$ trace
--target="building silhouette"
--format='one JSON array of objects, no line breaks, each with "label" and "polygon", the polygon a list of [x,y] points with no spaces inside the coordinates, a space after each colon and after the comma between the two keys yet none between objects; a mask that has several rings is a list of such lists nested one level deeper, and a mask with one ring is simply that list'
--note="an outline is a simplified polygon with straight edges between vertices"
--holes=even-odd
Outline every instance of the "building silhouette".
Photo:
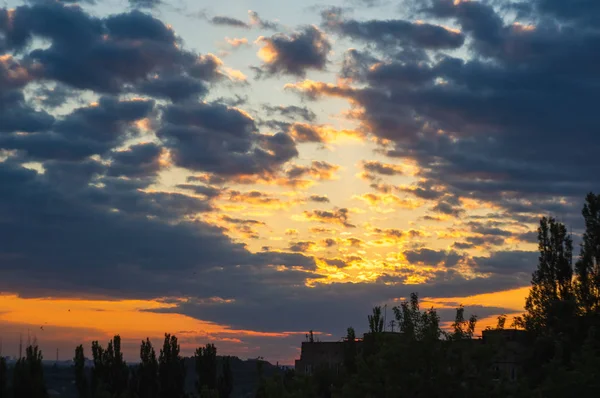
[{"label": "building silhouette", "polygon": [[[493,355],[493,370],[499,378],[505,378],[509,380],[515,380],[519,377],[524,359],[524,354],[529,343],[529,336],[526,331],[514,329],[489,329],[483,331],[481,337],[476,339],[453,342],[449,341],[448,344],[484,344],[491,347]],[[316,369],[325,368],[332,370],[336,373],[340,373],[343,369],[345,358],[344,354],[347,341],[343,340],[330,342],[310,341],[302,342],[300,358],[295,361],[295,372],[299,375],[312,375]],[[355,340],[356,353],[360,353],[364,347],[372,338],[371,333],[365,333],[362,339]],[[401,339],[403,334],[399,332],[382,332],[381,336],[385,339]]]}]

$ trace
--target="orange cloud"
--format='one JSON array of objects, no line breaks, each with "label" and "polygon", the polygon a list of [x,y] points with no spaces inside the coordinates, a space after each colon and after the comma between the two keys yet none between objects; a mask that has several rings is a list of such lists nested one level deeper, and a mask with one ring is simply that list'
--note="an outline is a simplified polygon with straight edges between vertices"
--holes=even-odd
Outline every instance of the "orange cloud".
[{"label": "orange cloud", "polygon": [[324,223],[335,224],[350,228],[355,228],[355,225],[349,223],[349,210],[345,208],[337,209],[331,211],[322,210],[304,211],[302,216],[296,218],[299,220],[315,221],[317,222]]},{"label": "orange cloud", "polygon": [[327,234],[329,235],[336,234],[338,231],[334,229],[319,227],[312,227],[308,230],[312,233],[317,234]]},{"label": "orange cloud", "polygon": [[246,38],[232,38],[226,37],[225,40],[226,43],[233,48],[238,48],[242,46],[248,46],[248,39]]},{"label": "orange cloud", "polygon": [[365,202],[371,206],[385,205],[387,206],[392,205],[395,207],[410,209],[415,209],[421,207],[424,202],[412,199],[404,199],[392,194],[365,193],[367,194],[355,195],[354,194],[353,199],[357,199]]},{"label": "orange cloud", "polygon": [[300,143],[311,142],[328,143],[339,142],[344,140],[361,141],[364,139],[364,133],[354,130],[338,130],[328,125],[314,125],[296,122],[290,126],[288,133],[293,137],[295,141]]},{"label": "orange cloud", "polygon": [[[147,336],[160,336],[167,332],[176,332],[182,330],[194,331],[198,334],[249,336],[284,337],[287,333],[266,333],[247,330],[233,329],[227,326],[199,320],[184,315],[173,313],[160,313],[148,311],[173,308],[176,304],[170,304],[157,300],[130,300],[110,301],[106,300],[44,299],[26,299],[13,295],[0,295],[0,307],[4,309],[0,314],[0,322],[11,324],[31,325],[32,329],[37,330],[39,339],[44,339],[43,333],[52,333],[53,328],[93,329],[107,336],[119,333],[124,336],[135,337],[141,339]],[[44,326],[43,332],[39,326]],[[227,305],[223,301],[220,305]]]},{"label": "orange cloud", "polygon": [[317,181],[333,180],[337,178],[336,174],[342,167],[324,161],[314,161],[309,165],[291,165],[284,169],[276,173],[265,173],[261,175],[238,175],[225,178],[207,173],[204,173],[188,177],[188,181],[197,182],[214,185],[236,184],[243,185],[258,185],[288,187],[298,189],[305,189],[315,185]]},{"label": "orange cloud", "polygon": [[233,191],[233,190],[229,192],[228,202],[240,203],[257,207],[261,207],[271,209],[287,209],[296,205],[303,204],[306,202],[303,198],[295,198],[285,201],[265,193],[255,190],[247,192]]},{"label": "orange cloud", "polygon": [[296,91],[310,98],[315,99],[325,95],[350,99],[351,95],[354,91],[353,89],[348,86],[341,86],[329,83],[318,82],[310,80],[306,80],[296,83],[289,83],[284,86],[284,89],[289,90]]},{"label": "orange cloud", "polygon": [[284,172],[289,179],[296,179],[301,177],[308,176],[318,180],[333,180],[337,178],[336,173],[340,170],[340,166],[329,163],[325,161],[312,161],[311,166],[297,165],[293,165],[287,168]]},{"label": "orange cloud", "polygon": [[228,67],[223,67],[222,69],[229,78],[234,81],[239,81],[243,82],[247,81],[247,78],[245,74],[238,70]]},{"label": "orange cloud", "polygon": [[364,171],[357,176],[362,179],[371,181],[376,180],[379,178],[377,175],[382,175],[391,176],[407,174],[407,167],[403,165],[399,164],[395,164],[385,163],[377,161],[362,161],[359,165]]}]

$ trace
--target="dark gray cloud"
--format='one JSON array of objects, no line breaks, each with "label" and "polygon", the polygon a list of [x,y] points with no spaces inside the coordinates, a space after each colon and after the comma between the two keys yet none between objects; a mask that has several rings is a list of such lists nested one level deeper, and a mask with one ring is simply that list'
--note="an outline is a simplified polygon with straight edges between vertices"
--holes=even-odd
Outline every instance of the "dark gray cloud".
[{"label": "dark gray cloud", "polygon": [[322,203],[329,203],[330,201],[328,197],[323,195],[311,195],[309,198],[310,201]]},{"label": "dark gray cloud", "polygon": [[486,272],[498,274],[503,274],[507,275],[512,274],[522,273],[528,276],[536,269],[539,254],[537,252],[519,251],[498,251],[493,253],[488,257],[475,257],[474,260],[477,263],[479,272]]},{"label": "dark gray cloud", "polygon": [[505,243],[505,239],[501,236],[487,235],[482,236],[476,236],[466,237],[464,242],[456,242],[453,244],[453,248],[462,250],[463,249],[468,249],[476,247],[487,246],[500,246]]},{"label": "dark gray cloud", "polygon": [[186,184],[179,184],[175,186],[178,188],[191,191],[197,194],[206,196],[208,198],[214,198],[218,196],[222,193],[222,189],[211,186],[204,185]]},{"label": "dark gray cloud", "polygon": [[210,19],[211,24],[218,25],[233,27],[243,28],[247,29],[251,27],[245,22],[241,20],[232,17],[224,16],[215,16]]},{"label": "dark gray cloud", "polygon": [[28,111],[29,105],[25,104],[22,93],[16,93],[19,100],[13,108],[6,109],[9,114],[3,126],[14,132],[29,132],[30,134],[15,134],[0,136],[0,142],[4,148],[18,150],[35,160],[54,159],[80,160],[95,154],[102,154],[119,145],[129,138],[136,137],[137,130],[133,127],[133,123],[148,116],[155,106],[153,100],[120,101],[112,97],[101,97],[97,104],[77,108],[69,114],[61,118],[57,119],[42,111]]},{"label": "dark gray cloud", "polygon": [[445,200],[440,200],[432,209],[434,212],[455,217],[458,217],[466,211],[455,204]]},{"label": "dark gray cloud", "polygon": [[295,120],[298,118],[300,118],[307,122],[313,122],[316,118],[316,114],[311,110],[305,106],[301,107],[292,105],[290,106],[273,106],[266,104],[262,107],[270,117],[275,114],[278,114],[288,119]]},{"label": "dark gray cloud", "polygon": [[136,131],[131,129],[131,124],[150,115],[154,108],[155,102],[151,100],[122,100],[112,97],[102,97],[94,104],[78,108],[63,118],[56,121],[53,127],[53,131],[70,139],[84,139],[98,142],[113,146],[121,143],[127,139],[135,136]]},{"label": "dark gray cloud", "polygon": [[148,143],[131,146],[128,150],[113,152],[112,156],[112,162],[108,170],[108,176],[120,177],[123,176],[133,178],[156,176],[161,167],[159,160],[162,150],[159,146],[153,143]]},{"label": "dark gray cloud", "polygon": [[193,170],[210,172],[226,175],[253,174],[264,172],[272,172],[298,154],[293,140],[285,134],[281,133],[270,136],[258,134],[254,121],[246,114],[237,109],[216,103],[198,103],[167,106],[162,115],[162,126],[156,134],[172,152],[173,159],[177,165]]},{"label": "dark gray cloud", "polygon": [[600,13],[600,4],[593,0],[580,0],[575,3],[568,4],[559,0],[535,0],[531,2],[532,9],[545,16],[549,16],[557,19],[564,23],[567,22],[576,26],[588,25],[593,26],[596,22],[595,16]]},{"label": "dark gray cloud", "polygon": [[72,99],[81,105],[81,99],[75,95],[78,93],[65,85],[57,84],[52,88],[45,86],[41,86],[35,90],[35,101],[39,102],[44,108],[53,109],[63,105]]},{"label": "dark gray cloud", "polygon": [[[252,295],[229,304],[216,306],[192,302],[182,303],[175,309],[158,310],[158,312],[172,312],[181,313],[201,319],[208,319],[232,325],[239,328],[251,328],[258,324],[263,331],[303,331],[310,329],[317,331],[326,331],[340,337],[344,335],[347,327],[352,326],[356,327],[358,333],[366,332],[368,328],[367,317],[374,304],[387,304],[390,308],[399,303],[391,300],[409,296],[411,292],[418,292],[421,298],[435,298],[465,296],[525,286],[529,283],[529,278],[521,279],[502,275],[492,278],[475,278],[468,281],[452,273],[440,271],[439,277],[430,283],[415,285],[388,285],[384,279],[374,283],[341,283],[329,285],[317,285],[307,293],[306,287],[294,286],[286,279],[283,286],[268,285],[259,291],[252,291]],[[495,308],[467,307],[468,312],[484,316],[511,311]],[[443,321],[453,320],[454,311],[441,311]],[[284,313],[290,315],[283,318],[272,317],[272,313]],[[291,297],[302,297],[301,303]],[[248,283],[253,285],[254,279],[250,278]],[[343,260],[338,264],[343,267]],[[278,301],[271,298],[278,297]]]},{"label": "dark gray cloud", "polygon": [[289,249],[290,251],[295,252],[306,252],[316,245],[316,243],[311,241],[298,241],[300,242],[295,242],[290,244]]},{"label": "dark gray cloud", "polygon": [[288,74],[302,77],[306,75],[307,69],[324,70],[328,61],[328,56],[331,50],[331,45],[326,35],[315,26],[306,26],[303,30],[293,33],[289,36],[281,33],[268,37],[261,37],[260,40],[264,46],[261,51],[265,54],[264,61],[265,61],[260,70],[270,75],[279,74]]},{"label": "dark gray cloud", "polygon": [[225,215],[221,216],[222,220],[227,222],[230,223],[242,225],[266,225],[264,222],[256,220],[250,219],[241,219],[232,217]]},{"label": "dark gray cloud", "polygon": [[324,210],[319,210],[305,211],[304,215],[306,219],[311,220],[322,223],[329,224],[336,224],[341,225],[348,228],[353,228],[357,227],[349,222],[349,210],[345,208],[341,208],[330,211]]},{"label": "dark gray cloud", "polygon": [[398,189],[402,192],[410,193],[421,199],[431,200],[438,199],[446,194],[444,193],[446,192],[435,189],[434,190],[433,181],[426,180],[422,180],[409,186],[398,187]]},{"label": "dark gray cloud", "polygon": [[167,76],[163,78],[154,79],[150,79],[142,83],[137,87],[137,91],[143,94],[156,97],[169,99],[174,102],[184,100],[196,96],[201,96],[207,93],[208,89],[204,83],[188,76],[174,75],[176,76]]},{"label": "dark gray cloud", "polygon": [[[456,195],[492,202],[508,211],[512,217],[528,217],[551,213],[570,220],[579,210],[581,197],[600,182],[600,165],[593,160],[600,144],[593,133],[600,128],[593,101],[600,91],[597,47],[600,43],[600,32],[574,24],[574,18],[594,8],[590,6],[560,15],[559,3],[540,1],[533,11],[536,18],[522,19],[519,24],[507,23],[493,5],[506,2],[491,2],[436,0],[419,4],[422,16],[438,18],[442,23],[456,22],[467,39],[471,54],[463,60],[438,52],[424,59],[407,57],[390,52],[375,60],[353,63],[353,75],[361,88],[315,86],[304,93],[309,99],[324,95],[349,98],[366,111],[359,117],[364,127],[380,138],[392,141],[381,152],[390,156],[414,159],[421,167],[420,177]],[[435,210],[455,215],[459,214],[456,206],[440,201]],[[373,37],[373,43],[386,44],[387,39]],[[548,19],[549,11],[541,13],[542,4],[554,13]],[[342,18],[333,22],[344,27]]]},{"label": "dark gray cloud", "polygon": [[467,223],[467,224],[471,231],[480,234],[487,235],[491,235],[505,237],[510,237],[513,233],[507,230],[499,228],[497,225],[497,222],[489,221],[484,223],[475,221],[472,221]]},{"label": "dark gray cloud", "polygon": [[285,174],[288,178],[293,179],[299,178],[307,176],[314,176],[323,179],[327,179],[329,175],[333,174],[339,167],[339,166],[329,163],[325,161],[312,161],[309,166],[299,165],[294,165],[290,167],[286,170]]},{"label": "dark gray cloud", "polygon": [[268,30],[278,30],[281,28],[280,27],[279,23],[272,21],[265,20],[259,16],[257,12],[250,10],[248,13],[252,25],[257,26],[261,29]]},{"label": "dark gray cloud", "polygon": [[9,55],[0,59],[0,93],[22,88],[35,78],[30,72],[26,66],[21,64],[13,57]]},{"label": "dark gray cloud", "polygon": [[518,239],[524,242],[531,243],[537,243],[538,241],[538,232],[536,231],[529,231],[531,232],[522,233],[518,235],[517,234]]},{"label": "dark gray cloud", "polygon": [[54,117],[43,110],[39,111],[34,109],[31,105],[26,102],[23,93],[17,90],[9,91],[4,91],[0,90],[0,119],[2,122],[0,125],[0,133],[25,132],[30,132],[43,131],[48,129],[54,124]]},{"label": "dark gray cloud", "polygon": [[[37,79],[51,79],[79,89],[89,89],[102,93],[139,92],[166,98],[179,99],[196,94],[202,94],[206,91],[202,84],[202,80],[210,80],[215,74],[200,76],[196,73],[198,69],[206,69],[207,58],[182,49],[174,32],[161,21],[136,9],[124,14],[114,14],[104,18],[97,18],[87,14],[81,7],[69,7],[57,2],[48,1],[15,8],[11,24],[0,24],[0,31],[5,37],[5,47],[9,50],[23,51],[34,38],[41,38],[50,41],[50,47],[33,49],[27,55],[28,62],[37,66],[29,71]],[[178,90],[172,87],[178,83]]]},{"label": "dark gray cloud", "polygon": [[299,143],[305,143],[309,142],[314,143],[325,143],[325,138],[319,130],[319,126],[315,125],[303,124],[295,123],[293,124],[286,124],[285,127],[286,131],[288,131],[293,134],[295,141]]},{"label": "dark gray cloud", "polygon": [[362,165],[363,169],[367,172],[377,174],[389,176],[398,175],[403,174],[399,167],[395,167],[397,165],[387,164],[377,161],[364,161]]},{"label": "dark gray cloud", "polygon": [[464,35],[440,26],[427,23],[415,23],[403,20],[377,20],[359,21],[345,18],[341,9],[337,8],[322,11],[323,23],[325,27],[342,35],[374,45],[381,48],[398,48],[402,46],[409,46],[424,49],[453,49],[461,47],[465,40]]},{"label": "dark gray cloud", "polygon": [[[115,296],[150,297],[162,295],[161,290],[168,294],[178,294],[192,286],[180,289],[175,281],[189,276],[192,272],[239,265],[253,267],[257,273],[264,264],[281,264],[311,268],[315,263],[309,258],[298,255],[289,256],[284,253],[262,253],[253,255],[224,236],[219,228],[196,222],[168,223],[169,214],[174,216],[201,211],[207,207],[202,201],[182,195],[158,193],[147,194],[121,187],[110,186],[107,179],[105,188],[88,187],[79,183],[79,188],[55,185],[54,178],[75,177],[74,166],[65,164],[60,165],[62,173],[50,166],[48,174],[40,175],[30,170],[0,162],[0,176],[4,183],[0,189],[0,213],[2,220],[1,231],[12,231],[0,244],[0,252],[5,260],[0,267],[2,290],[21,292],[28,296],[56,290],[56,294],[107,294]],[[96,166],[82,169],[80,180],[88,180],[102,169]],[[145,214],[153,214],[159,218],[146,218]],[[120,275],[117,282],[114,277],[115,272]]]},{"label": "dark gray cloud", "polygon": [[453,251],[439,251],[423,248],[421,249],[408,251],[404,251],[404,255],[409,262],[413,264],[417,264],[421,263],[425,265],[432,266],[441,265],[445,267],[455,267],[463,257],[459,254]]}]

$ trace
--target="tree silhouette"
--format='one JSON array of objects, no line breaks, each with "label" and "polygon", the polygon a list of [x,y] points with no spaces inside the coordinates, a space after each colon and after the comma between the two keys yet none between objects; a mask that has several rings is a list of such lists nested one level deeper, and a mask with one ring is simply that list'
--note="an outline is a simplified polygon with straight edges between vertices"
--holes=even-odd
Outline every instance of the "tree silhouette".
[{"label": "tree silhouette", "polygon": [[158,397],[159,390],[158,375],[159,367],[154,348],[153,347],[148,337],[145,341],[142,341],[140,349],[140,362],[136,379],[137,387],[136,385],[137,394],[140,398],[142,397],[153,398]]},{"label": "tree silhouette", "polygon": [[464,307],[461,305],[456,311],[455,319],[452,325],[452,331],[449,335],[450,340],[459,340],[472,339],[476,326],[477,319],[477,315],[471,315],[467,321],[464,317]]},{"label": "tree silhouette", "polygon": [[268,384],[264,376],[263,368],[264,364],[263,358],[259,357],[256,363],[258,379],[258,384],[257,389],[255,394],[255,398],[270,398],[268,393],[267,384]]},{"label": "tree silhouette", "polygon": [[573,275],[572,258],[572,240],[564,225],[553,218],[543,217],[540,222],[538,230],[538,243],[540,255],[537,270],[533,273],[531,289],[527,298],[525,306],[524,325],[526,329],[537,334],[545,332],[557,333],[564,328],[566,322],[571,322],[575,311],[575,305],[572,284]]},{"label": "tree silhouette", "polygon": [[232,373],[230,357],[226,356],[227,357],[223,357],[222,367],[218,382],[218,398],[230,398],[233,390],[233,375]]},{"label": "tree silhouette", "polygon": [[419,300],[417,292],[410,295],[410,301],[403,301],[400,306],[394,307],[393,309],[400,331],[406,340],[411,340],[424,341],[422,340],[436,341],[440,338],[441,334],[439,317],[437,313],[433,308],[424,312],[420,312]]},{"label": "tree silhouette", "polygon": [[575,283],[575,290],[581,311],[585,314],[590,314],[596,312],[600,309],[600,195],[589,193],[586,198],[582,213],[585,224],[585,231],[582,241],[580,255],[575,267],[576,280]]},{"label": "tree silhouette", "polygon": [[36,343],[26,348],[26,356],[19,359],[15,365],[13,372],[13,381],[12,385],[13,393],[13,398],[47,398],[48,396],[44,380],[42,359],[43,361],[43,356]]},{"label": "tree silhouette", "polygon": [[91,384],[92,388],[92,394],[94,398],[100,395],[102,391],[106,391],[107,388],[106,381],[108,379],[106,365],[104,359],[105,359],[104,350],[98,341],[92,341],[92,354],[94,366],[92,370]]},{"label": "tree silhouette", "polygon": [[8,370],[6,360],[1,354],[0,357],[0,398],[8,398],[7,384],[8,374]]},{"label": "tree silhouette", "polygon": [[197,380],[197,390],[199,394],[204,390],[212,391],[216,390],[217,384],[217,351],[214,344],[207,344],[206,346],[197,348],[195,355],[195,360]]},{"label": "tree silhouette", "polygon": [[505,328],[505,326],[507,318],[506,314],[502,314],[498,316],[497,321],[496,329],[501,330]]},{"label": "tree silhouette", "polygon": [[346,340],[344,346],[344,366],[347,374],[354,374],[356,371],[356,358],[357,354],[356,341],[356,336],[355,331],[351,326],[347,330],[347,335]]},{"label": "tree silhouette", "polygon": [[80,346],[76,347],[74,359],[73,358],[74,363],[75,383],[77,390],[79,398],[85,398],[89,397],[89,388],[85,372],[85,361],[84,350],[83,345],[78,345]]},{"label": "tree silhouette", "polygon": [[159,357],[159,364],[160,398],[180,398],[185,396],[185,367],[183,359],[180,355],[180,347],[176,337],[169,334],[165,334],[164,342]]},{"label": "tree silhouette", "polygon": [[380,305],[373,308],[373,314],[368,316],[369,328],[370,332],[374,334],[383,332],[384,326],[384,321],[382,315]]},{"label": "tree silhouette", "polygon": [[107,348],[103,349],[97,341],[92,342],[92,351],[94,366],[92,373],[92,393],[93,397],[103,397],[107,395],[113,398],[118,398],[123,397],[127,389],[129,376],[129,369],[126,363],[123,359],[123,355],[121,351],[121,340],[119,335],[115,335],[113,339],[109,341]]}]

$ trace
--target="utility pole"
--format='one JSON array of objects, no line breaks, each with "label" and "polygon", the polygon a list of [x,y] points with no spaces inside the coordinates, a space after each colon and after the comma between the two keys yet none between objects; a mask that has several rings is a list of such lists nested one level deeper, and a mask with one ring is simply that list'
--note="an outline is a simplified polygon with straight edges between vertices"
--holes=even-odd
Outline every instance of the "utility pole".
[{"label": "utility pole", "polygon": [[19,344],[19,355],[18,359],[21,359],[22,357],[22,348],[23,342],[22,333],[20,333]]},{"label": "utility pole", "polygon": [[391,330],[392,334],[394,332],[395,322],[395,320],[391,320],[390,322]]}]

